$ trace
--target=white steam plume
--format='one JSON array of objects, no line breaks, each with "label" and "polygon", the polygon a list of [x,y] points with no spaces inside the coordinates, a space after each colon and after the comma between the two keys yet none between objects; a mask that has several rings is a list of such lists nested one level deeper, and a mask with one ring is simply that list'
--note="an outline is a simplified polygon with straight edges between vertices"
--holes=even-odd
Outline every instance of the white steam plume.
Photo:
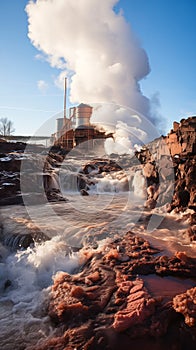
[{"label": "white steam plume", "polygon": [[83,101],[88,103],[97,102],[110,102],[127,106],[132,108],[145,115],[149,116],[149,102],[147,98],[142,95],[138,82],[149,73],[149,65],[147,56],[145,52],[140,46],[130,27],[123,17],[121,13],[116,14],[113,9],[118,0],[79,0],[75,1],[71,0],[38,0],[34,2],[30,1],[26,8],[29,21],[29,37],[35,47],[44,52],[52,66],[63,69],[63,77],[67,75],[71,77],[70,88],[70,98],[71,102],[76,103]]},{"label": "white steam plume", "polygon": [[[57,80],[63,81],[65,76],[69,77],[70,97],[70,102],[75,103],[83,102],[88,103],[114,104],[129,107],[133,110],[133,117],[130,112],[126,113],[112,107],[113,113],[108,114],[102,113],[109,123],[113,123],[113,127],[120,121],[134,127],[137,133],[142,128],[141,136],[145,136],[142,141],[147,141],[144,121],[144,129],[140,117],[136,118],[136,114],[144,116],[153,122],[155,121],[150,112],[150,101],[141,93],[139,82],[150,72],[148,58],[122,14],[114,12],[114,7],[120,0],[30,0],[26,7],[29,23],[29,30],[28,35],[34,46],[43,53],[51,66],[59,68],[61,72]],[[94,121],[101,121],[102,117],[98,119],[99,111],[94,114]],[[117,134],[120,134],[120,124],[118,124]],[[130,144],[127,136],[126,145]],[[119,114],[124,115],[121,120]]]}]

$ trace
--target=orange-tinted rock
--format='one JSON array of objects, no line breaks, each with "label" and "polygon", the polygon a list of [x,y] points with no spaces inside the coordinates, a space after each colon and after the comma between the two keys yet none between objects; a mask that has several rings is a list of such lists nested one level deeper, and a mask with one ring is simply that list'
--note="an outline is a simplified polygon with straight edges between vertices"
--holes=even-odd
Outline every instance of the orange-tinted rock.
[{"label": "orange-tinted rock", "polygon": [[[135,236],[131,231],[125,235],[111,242],[100,252],[92,251],[87,262],[79,273],[72,275],[62,272],[55,276],[48,313],[55,324],[53,337],[47,339],[41,344],[34,346],[33,350],[63,350],[71,349],[100,350],[104,349],[113,350],[134,348],[138,343],[144,348],[155,350],[169,348],[179,350],[188,344],[190,349],[194,349],[196,344],[192,329],[187,333],[186,328],[180,327],[182,319],[179,313],[174,310],[172,302],[174,294],[172,289],[172,295],[153,297],[148,288],[147,280],[141,276],[146,275],[161,274],[164,287],[164,275],[184,277],[196,276],[196,259],[188,257],[184,252],[178,252],[174,257],[160,256],[155,256],[162,253],[151,246],[149,242],[140,237]],[[171,282],[167,279],[167,284]]]},{"label": "orange-tinted rock", "polygon": [[195,287],[188,290],[184,293],[176,296],[173,298],[173,306],[176,311],[182,314],[183,314],[185,323],[190,327],[196,327],[196,287]]},{"label": "orange-tinted rock", "polygon": [[114,321],[112,327],[118,332],[122,332],[128,329],[133,326],[143,323],[149,316],[153,314],[155,310],[155,306],[156,302],[148,293],[146,289],[145,289],[143,285],[143,281],[138,279],[138,280],[132,282],[130,281],[122,282],[119,286],[117,293],[117,297],[119,300],[119,295],[122,294],[126,295],[127,301],[125,307],[123,308],[114,315]]}]

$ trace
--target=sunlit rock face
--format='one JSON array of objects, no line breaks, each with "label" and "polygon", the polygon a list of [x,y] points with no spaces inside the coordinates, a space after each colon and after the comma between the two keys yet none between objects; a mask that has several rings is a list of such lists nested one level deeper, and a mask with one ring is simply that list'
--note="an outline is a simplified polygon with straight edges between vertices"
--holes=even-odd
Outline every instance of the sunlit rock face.
[{"label": "sunlit rock face", "polygon": [[196,151],[196,118],[195,116],[185,119],[181,119],[180,123],[176,122],[173,123],[173,128],[166,138],[166,142],[170,150],[172,156],[180,154],[186,155],[192,153],[193,155]]},{"label": "sunlit rock face", "polygon": [[[177,212],[184,212],[187,208],[191,210],[190,215],[190,221],[191,225],[194,225],[191,218],[194,214],[196,210],[196,117],[191,117],[186,119],[182,119],[180,123],[174,122],[174,127],[166,137],[163,137],[162,141],[159,139],[155,140],[136,153],[137,158],[143,165],[143,174],[146,180],[147,186],[147,196],[146,207],[152,209],[157,206],[157,203],[162,204],[168,204],[168,212],[174,211]],[[192,227],[188,233],[193,241],[195,238],[195,227]],[[168,189],[169,189],[174,193],[168,197]]]}]

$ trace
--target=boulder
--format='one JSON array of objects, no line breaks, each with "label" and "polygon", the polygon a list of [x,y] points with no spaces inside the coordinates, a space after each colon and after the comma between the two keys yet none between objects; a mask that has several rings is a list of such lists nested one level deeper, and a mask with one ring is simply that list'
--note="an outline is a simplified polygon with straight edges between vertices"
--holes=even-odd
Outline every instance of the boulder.
[{"label": "boulder", "polygon": [[85,189],[81,189],[80,192],[82,196],[89,196],[89,194]]},{"label": "boulder", "polygon": [[186,325],[190,327],[194,327],[196,333],[196,287],[195,287],[186,291],[185,293],[181,294],[178,295],[173,298],[173,308],[174,308],[176,312],[181,313],[184,317],[184,321]]}]

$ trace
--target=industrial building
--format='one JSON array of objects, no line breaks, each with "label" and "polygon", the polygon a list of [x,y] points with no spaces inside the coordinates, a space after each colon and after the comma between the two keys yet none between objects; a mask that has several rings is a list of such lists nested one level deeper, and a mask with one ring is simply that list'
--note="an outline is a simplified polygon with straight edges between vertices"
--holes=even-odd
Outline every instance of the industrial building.
[{"label": "industrial building", "polygon": [[67,83],[65,77],[64,98],[64,114],[63,118],[57,118],[57,128],[56,132],[52,136],[54,146],[58,146],[68,151],[72,150],[75,147],[85,148],[88,147],[88,149],[93,149],[98,140],[104,140],[109,137],[113,137],[113,134],[108,134],[103,130],[98,129],[95,125],[92,125],[90,120],[92,115],[93,109],[89,104],[81,103],[77,106],[69,108],[68,118],[67,116],[66,107]]}]

